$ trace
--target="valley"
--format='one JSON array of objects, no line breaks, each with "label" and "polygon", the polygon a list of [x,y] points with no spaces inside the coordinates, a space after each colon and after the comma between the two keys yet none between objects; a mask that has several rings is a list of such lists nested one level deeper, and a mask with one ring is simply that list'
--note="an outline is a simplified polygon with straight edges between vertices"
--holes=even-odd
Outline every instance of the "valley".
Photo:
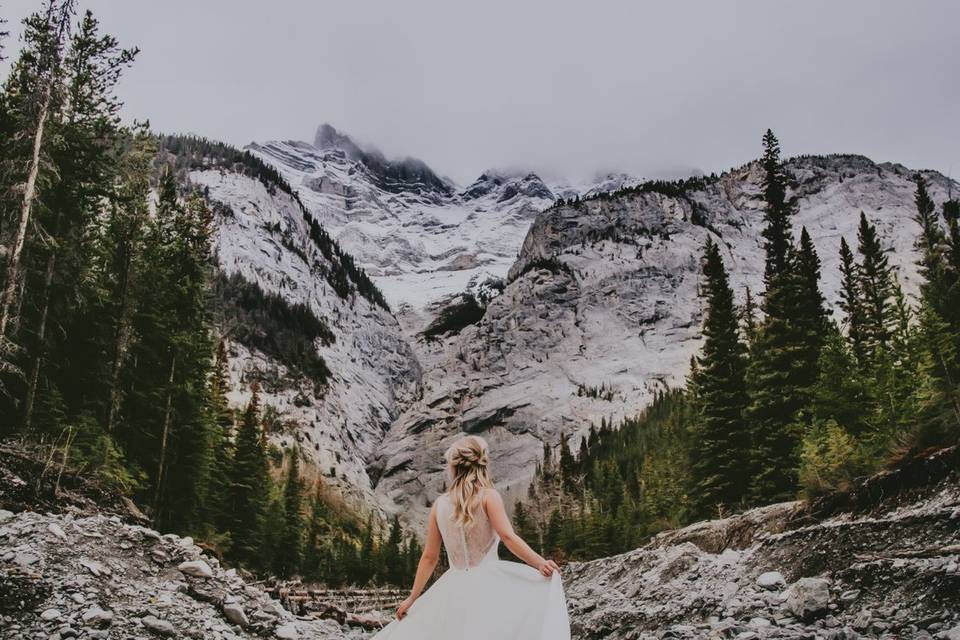
[{"label": "valley", "polygon": [[[484,434],[498,453],[497,484],[510,500],[523,496],[545,444],[554,448],[566,436],[574,448],[592,424],[635,416],[657,392],[683,386],[690,359],[700,346],[699,255],[707,236],[721,245],[738,302],[742,304],[746,290],[762,291],[762,202],[759,165],[751,163],[716,176],[669,183],[605,182],[576,193],[524,177],[538,188],[529,192],[511,181],[479,188],[484,179],[460,193],[421,163],[415,165],[423,175],[408,182],[377,180],[350,139],[326,124],[318,130],[317,143],[267,143],[250,146],[253,153],[279,170],[306,206],[357,259],[391,302],[392,318],[378,308],[362,314],[337,309],[334,315],[353,353],[348,361],[337,355],[338,346],[318,347],[338,377],[325,397],[306,407],[293,408],[296,383],[274,400],[292,421],[335,426],[321,442],[329,453],[315,464],[328,472],[336,465],[346,492],[360,486],[364,500],[418,528],[430,502],[443,485],[442,451],[461,432]],[[851,155],[799,157],[786,162],[797,210],[792,222],[795,232],[807,227],[822,261],[822,290],[831,309],[839,304],[839,239],[855,240],[861,211],[875,224],[909,295],[917,291],[913,169]],[[227,270],[239,269],[266,289],[298,301],[311,299],[320,317],[330,317],[306,270],[281,242],[273,241],[270,251],[220,254]],[[251,217],[244,231],[229,220],[220,232],[232,251],[258,240],[274,215],[245,189],[230,189],[228,176],[216,171],[191,173],[190,179],[210,190],[210,196]],[[476,293],[486,281],[498,282],[478,321],[427,341],[418,333],[461,293]],[[941,203],[960,186],[935,172],[925,172],[934,201]],[[386,375],[374,372],[383,363],[370,344],[386,346],[396,370]],[[484,267],[457,261],[467,253],[486,256]],[[423,241],[397,254],[404,233]],[[591,387],[610,389],[602,398],[577,392]],[[546,198],[551,193],[567,194],[560,205]],[[464,215],[465,202],[485,211]],[[417,290],[420,300],[403,296]],[[375,331],[364,328],[376,319]]]}]

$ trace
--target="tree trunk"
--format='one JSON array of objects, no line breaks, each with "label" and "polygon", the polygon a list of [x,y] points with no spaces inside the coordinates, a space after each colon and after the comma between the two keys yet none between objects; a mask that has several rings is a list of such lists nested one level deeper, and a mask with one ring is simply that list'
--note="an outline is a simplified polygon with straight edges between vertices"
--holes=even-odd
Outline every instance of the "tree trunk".
[{"label": "tree trunk", "polygon": [[157,519],[160,502],[162,485],[164,478],[164,471],[171,419],[172,407],[173,385],[175,375],[176,361],[176,354],[174,353],[171,360],[163,424],[160,455],[157,479],[155,488],[153,516],[155,520]]},{"label": "tree trunk", "polygon": [[113,363],[112,361],[106,428],[108,434],[113,433],[120,402],[119,379],[130,336],[129,309],[129,294],[131,279],[132,257],[128,255],[121,276],[118,325],[115,334]]},{"label": "tree trunk", "polygon": [[57,254],[54,246],[48,258],[44,284],[44,296],[43,307],[37,333],[37,351],[32,368],[25,402],[23,424],[25,430],[30,430],[40,371],[45,347],[44,343],[50,303],[50,291],[55,270]]},{"label": "tree trunk", "polygon": [[70,24],[74,9],[75,0],[64,0],[59,7],[59,15],[55,16],[58,12],[56,0],[50,0],[47,10],[48,24],[53,25],[56,18],[56,41],[49,51],[49,55],[46,82],[40,104],[33,140],[32,154],[30,159],[17,228],[7,261],[6,280],[0,299],[0,370],[9,364],[4,357],[11,347],[6,338],[17,296],[20,261],[36,195],[36,184],[39,172],[40,158],[45,128],[48,119],[52,101],[54,85],[61,63],[61,54],[64,43],[69,34]]},{"label": "tree trunk", "polygon": [[[21,254],[24,246],[27,230],[36,193],[36,183],[39,171],[40,154],[44,130],[51,100],[53,80],[51,76],[46,88],[34,137],[33,149],[28,171],[16,234],[8,258],[6,273],[6,281],[0,303],[0,342],[5,338],[11,315],[11,310],[15,301]],[[0,344],[0,350],[5,348]]]}]

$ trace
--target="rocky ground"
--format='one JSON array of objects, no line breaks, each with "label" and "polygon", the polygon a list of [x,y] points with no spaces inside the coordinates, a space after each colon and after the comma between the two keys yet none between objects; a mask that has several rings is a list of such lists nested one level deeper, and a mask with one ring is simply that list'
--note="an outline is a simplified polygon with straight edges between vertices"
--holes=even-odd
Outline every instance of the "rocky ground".
[{"label": "rocky ground", "polygon": [[[660,534],[645,547],[617,556],[563,567],[574,639],[850,640],[873,639],[960,640],[960,447],[921,457],[846,491],[811,503],[795,502],[774,505]],[[294,615],[251,579],[223,566],[191,539],[157,532],[144,525],[135,507],[115,495],[85,492],[67,475],[55,491],[55,469],[37,476],[23,473],[36,467],[11,464],[10,452],[0,447],[0,638],[291,638],[341,640],[369,638],[372,631],[326,619]],[[316,612],[316,608],[300,606],[295,610]]]},{"label": "rocky ground", "polygon": [[350,637],[335,621],[297,618],[256,587],[248,584],[232,569],[225,571],[213,557],[205,554],[192,539],[160,534],[146,527],[124,523],[119,516],[41,513],[0,511],[0,638],[32,638],[144,638],[149,637],[227,639],[263,637],[340,639]]},{"label": "rocky ground", "polygon": [[800,502],[779,504],[661,534],[646,547],[618,556],[567,566],[565,578],[574,636],[581,639],[726,638],[741,640],[804,639],[960,639],[960,457],[956,448],[921,459],[902,469],[875,477],[853,491],[808,505]]},{"label": "rocky ground", "polygon": [[78,484],[79,479],[65,474],[58,479],[57,469],[39,469],[32,456],[19,457],[15,449],[0,445],[0,639],[133,638],[184,638],[221,639],[258,638],[348,640],[362,633],[331,621],[295,616],[234,570],[221,567],[216,557],[202,550],[191,538],[159,533],[141,523],[145,519],[128,500]]}]

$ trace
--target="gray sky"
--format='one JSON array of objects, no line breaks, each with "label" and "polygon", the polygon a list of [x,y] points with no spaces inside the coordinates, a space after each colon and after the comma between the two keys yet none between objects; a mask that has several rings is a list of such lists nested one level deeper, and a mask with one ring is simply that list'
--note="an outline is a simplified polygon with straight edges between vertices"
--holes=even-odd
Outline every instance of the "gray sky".
[{"label": "gray sky", "polygon": [[[743,1],[455,0],[81,0],[124,45],[139,45],[143,53],[120,87],[128,118],[149,119],[156,130],[197,133],[238,144],[269,139],[311,139],[317,124],[327,121],[361,141],[375,144],[389,156],[414,155],[463,184],[492,166],[520,166],[577,177],[613,168],[648,177],[724,169],[758,156],[761,134],[768,125],[778,133],[786,153],[860,152],[878,160],[960,173],[960,2],[949,0]],[[39,3],[26,0],[0,0],[0,14],[15,22]]]}]

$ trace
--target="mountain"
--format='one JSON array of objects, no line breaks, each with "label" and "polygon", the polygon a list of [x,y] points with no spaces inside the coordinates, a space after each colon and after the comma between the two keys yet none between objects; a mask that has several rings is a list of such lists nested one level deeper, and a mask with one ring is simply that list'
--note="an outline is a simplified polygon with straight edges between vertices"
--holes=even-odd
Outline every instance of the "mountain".
[{"label": "mountain", "polygon": [[425,196],[445,197],[453,194],[453,185],[437,176],[423,161],[413,158],[405,158],[394,161],[387,160],[383,154],[375,149],[362,149],[347,136],[339,132],[329,124],[324,124],[319,127],[315,137],[314,148],[323,151],[342,151],[349,160],[356,162],[358,167],[362,167],[369,181],[385,192],[398,194],[415,193]]},{"label": "mountain", "polygon": [[[428,504],[444,484],[443,449],[462,432],[484,434],[497,452],[496,476],[510,503],[525,490],[543,450],[568,435],[574,448],[589,425],[638,414],[658,389],[681,386],[700,343],[699,260],[707,236],[719,243],[741,303],[746,287],[762,291],[760,169],[754,162],[720,175],[673,182],[641,182],[614,175],[599,183],[615,189],[552,187],[528,171],[488,171],[466,188],[456,188],[414,160],[387,161],[329,127],[321,127],[314,144],[290,142],[250,146],[251,159],[276,174],[265,181],[245,169],[197,163],[188,175],[217,205],[219,268],[292,305],[303,303],[330,328],[331,339],[316,331],[310,341],[331,374],[326,381],[264,347],[263,337],[275,333],[262,323],[239,339],[228,331],[234,404],[243,404],[252,380],[260,383],[275,445],[287,447],[299,440],[310,468],[361,508],[400,515],[409,525],[420,526]],[[786,164],[797,209],[793,225],[807,227],[823,262],[822,288],[831,307],[837,306],[839,238],[854,242],[861,209],[875,223],[908,292],[916,290],[913,171],[897,164],[879,164],[859,155],[797,157]],[[938,173],[926,171],[932,197],[940,204],[957,185]],[[350,265],[357,280],[344,289],[331,274],[334,263]],[[546,194],[568,193],[558,205]]]},{"label": "mountain", "polygon": [[[694,178],[673,183],[651,182],[572,203],[557,204],[538,214],[526,236],[502,294],[491,300],[479,320],[431,345],[429,362],[423,356],[423,396],[393,423],[370,468],[382,504],[421,524],[426,505],[444,487],[443,449],[462,432],[483,434],[496,452],[495,474],[509,499],[525,489],[546,444],[553,446],[568,435],[574,448],[590,424],[637,414],[657,390],[683,385],[692,355],[698,350],[702,311],[698,294],[700,261],[705,239],[712,236],[719,245],[740,301],[747,288],[761,292],[763,268],[761,170],[755,162],[713,178]],[[839,286],[838,249],[841,236],[855,243],[859,213],[864,211],[891,249],[890,262],[900,270],[907,293],[917,289],[914,171],[897,164],[878,164],[860,155],[798,157],[785,163],[796,203],[795,230],[807,227],[823,262],[821,286],[830,306],[836,308]],[[936,172],[924,171],[937,205],[960,186]],[[601,386],[611,393],[583,393]]]},{"label": "mountain", "polygon": [[348,502],[366,512],[376,503],[366,466],[393,420],[419,394],[420,368],[416,356],[379,290],[306,208],[286,182],[256,158],[208,141],[175,137],[164,139],[164,147],[175,160],[184,182],[204,193],[215,214],[214,250],[218,274],[216,298],[219,328],[225,339],[231,385],[230,404],[241,408],[249,400],[254,382],[258,387],[270,443],[285,450],[297,444],[307,465],[307,478],[322,477],[324,484],[340,492]]},{"label": "mountain", "polygon": [[560,197],[572,197],[604,185],[613,189],[631,180],[626,176],[603,176],[595,183],[578,186],[549,184],[531,171],[490,169],[464,189],[440,177],[418,158],[388,159],[376,149],[364,148],[327,123],[319,127],[313,143],[291,141],[250,144],[247,150],[275,167],[297,192],[307,209],[317,216],[345,250],[351,254],[379,284],[406,324],[416,331],[429,321],[431,314],[423,312],[433,304],[474,287],[489,279],[503,278],[515,259],[523,236],[538,213]]}]

